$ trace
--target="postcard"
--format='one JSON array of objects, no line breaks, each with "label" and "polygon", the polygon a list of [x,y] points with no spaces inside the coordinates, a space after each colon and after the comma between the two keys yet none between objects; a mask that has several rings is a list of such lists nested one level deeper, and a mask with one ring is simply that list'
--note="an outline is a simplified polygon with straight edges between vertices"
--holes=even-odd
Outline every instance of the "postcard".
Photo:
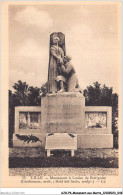
[{"label": "postcard", "polygon": [[6,188],[93,188],[121,188],[121,79],[121,1],[52,1],[1,1],[1,7],[1,87],[2,91],[1,128],[1,187]]}]

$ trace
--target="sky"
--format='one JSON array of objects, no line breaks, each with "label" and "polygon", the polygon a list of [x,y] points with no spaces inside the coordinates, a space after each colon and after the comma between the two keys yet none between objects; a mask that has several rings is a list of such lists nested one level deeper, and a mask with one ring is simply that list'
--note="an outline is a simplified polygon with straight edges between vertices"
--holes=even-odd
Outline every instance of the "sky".
[{"label": "sky", "polygon": [[61,32],[65,34],[66,50],[66,54],[72,56],[72,63],[75,67],[80,86],[83,89],[97,81],[101,84],[105,84],[109,87],[113,87],[114,92],[118,92],[120,72],[120,46],[119,31],[120,29],[118,13],[119,15],[119,6],[116,4],[99,4],[101,3],[95,4],[90,2],[89,4],[59,5],[44,4],[32,5],[11,5],[9,7],[9,87],[12,91],[12,87],[19,79],[31,86],[37,87],[41,87],[41,85],[47,81],[48,74],[49,52],[49,41],[50,35],[54,32]]}]

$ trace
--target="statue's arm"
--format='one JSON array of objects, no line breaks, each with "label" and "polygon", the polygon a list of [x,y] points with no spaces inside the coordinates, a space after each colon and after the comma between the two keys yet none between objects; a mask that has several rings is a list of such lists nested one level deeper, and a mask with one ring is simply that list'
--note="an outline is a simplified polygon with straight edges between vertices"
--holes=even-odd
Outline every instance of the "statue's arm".
[{"label": "statue's arm", "polygon": [[57,59],[59,59],[59,56],[57,56],[55,50],[51,48],[51,55],[55,57]]},{"label": "statue's arm", "polygon": [[69,64],[66,68],[63,64],[61,67],[62,72],[66,74],[69,74],[72,69],[72,66],[70,65]]},{"label": "statue's arm", "polygon": [[64,55],[64,52],[61,48],[61,56],[63,59]]}]

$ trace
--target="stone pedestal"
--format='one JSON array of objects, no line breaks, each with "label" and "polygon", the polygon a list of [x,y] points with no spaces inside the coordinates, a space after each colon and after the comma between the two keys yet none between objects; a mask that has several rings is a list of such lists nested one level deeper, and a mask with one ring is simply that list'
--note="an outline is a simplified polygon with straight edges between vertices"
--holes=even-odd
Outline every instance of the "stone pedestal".
[{"label": "stone pedestal", "polygon": [[84,117],[85,99],[81,93],[70,93],[64,92],[66,93],[58,93],[53,95],[47,95],[47,97],[42,98],[41,105],[41,129],[47,133],[81,133],[81,131],[84,127]]},{"label": "stone pedestal", "polygon": [[[111,111],[111,107],[107,107],[93,106],[85,106],[85,99],[81,93],[75,93],[71,92],[71,93],[66,92],[64,93],[48,94],[47,97],[43,97],[41,103],[41,131],[44,133],[73,133],[77,134],[77,148],[113,148],[113,138],[111,125],[112,121],[111,117],[112,113]],[[101,118],[101,113],[105,114],[107,118],[105,123],[107,125],[103,127],[86,127],[86,122],[87,118],[86,117],[87,113],[99,113],[99,114]]]},{"label": "stone pedestal", "polygon": [[[16,147],[41,147],[41,146],[45,148],[46,144],[46,137],[47,133],[56,134],[56,133],[67,134],[77,134],[77,148],[113,148],[112,120],[112,108],[107,106],[85,106],[85,99],[81,93],[75,92],[76,93],[64,92],[66,93],[61,93],[49,94],[48,93],[46,97],[42,97],[41,102],[41,107],[39,106],[32,107],[28,106],[27,107],[23,106],[17,107],[15,109],[15,132],[13,135],[13,146]],[[39,123],[37,127],[33,129],[31,125],[29,125],[32,119],[32,118],[27,117],[31,120],[27,120],[27,124],[29,127],[25,129],[21,127],[22,119],[21,117],[22,113],[26,115],[27,111],[30,116],[32,112],[37,113],[41,116],[40,124],[37,119],[35,124]],[[30,136],[34,136],[40,140],[36,142],[25,142],[21,139],[19,140],[16,134],[20,134],[20,137],[24,137],[24,135]],[[69,142],[64,139],[67,144]]]}]

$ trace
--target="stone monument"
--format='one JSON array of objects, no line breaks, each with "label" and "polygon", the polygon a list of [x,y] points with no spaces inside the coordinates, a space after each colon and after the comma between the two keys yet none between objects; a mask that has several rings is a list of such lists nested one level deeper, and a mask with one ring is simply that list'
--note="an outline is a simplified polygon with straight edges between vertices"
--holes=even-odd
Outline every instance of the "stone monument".
[{"label": "stone monument", "polygon": [[[85,106],[85,99],[79,86],[75,68],[74,67],[71,62],[71,56],[66,55],[65,42],[65,35],[60,32],[57,33],[52,33],[50,36],[50,52],[49,57],[48,80],[48,85],[46,97],[41,97],[41,107],[24,107],[20,106],[15,108],[15,132],[13,136],[13,145],[19,147],[35,147],[40,146],[44,147],[48,152],[49,156],[49,149],[72,149],[71,155],[74,156],[74,150],[78,148],[113,148],[112,119],[112,108],[107,106]],[[20,140],[17,139],[25,136],[24,135],[30,136],[37,140],[37,142],[28,143],[24,143]]]},{"label": "stone monument", "polygon": [[[42,98],[42,104],[41,108],[42,118],[42,129],[43,129],[48,133],[52,133],[54,134],[59,133],[59,138],[60,140],[61,136],[64,144],[65,146],[65,138],[63,138],[63,135],[60,135],[62,133],[74,133],[78,131],[83,128],[82,125],[83,125],[81,121],[83,117],[84,99],[78,84],[78,78],[77,80],[75,69],[71,63],[71,57],[65,55],[65,37],[63,33],[53,33],[50,37],[50,57],[49,61],[48,80],[48,84],[47,97]],[[47,150],[49,144],[47,144],[47,139],[46,141],[46,148]],[[57,145],[56,148],[57,150]],[[61,148],[62,150],[62,145]]]}]

